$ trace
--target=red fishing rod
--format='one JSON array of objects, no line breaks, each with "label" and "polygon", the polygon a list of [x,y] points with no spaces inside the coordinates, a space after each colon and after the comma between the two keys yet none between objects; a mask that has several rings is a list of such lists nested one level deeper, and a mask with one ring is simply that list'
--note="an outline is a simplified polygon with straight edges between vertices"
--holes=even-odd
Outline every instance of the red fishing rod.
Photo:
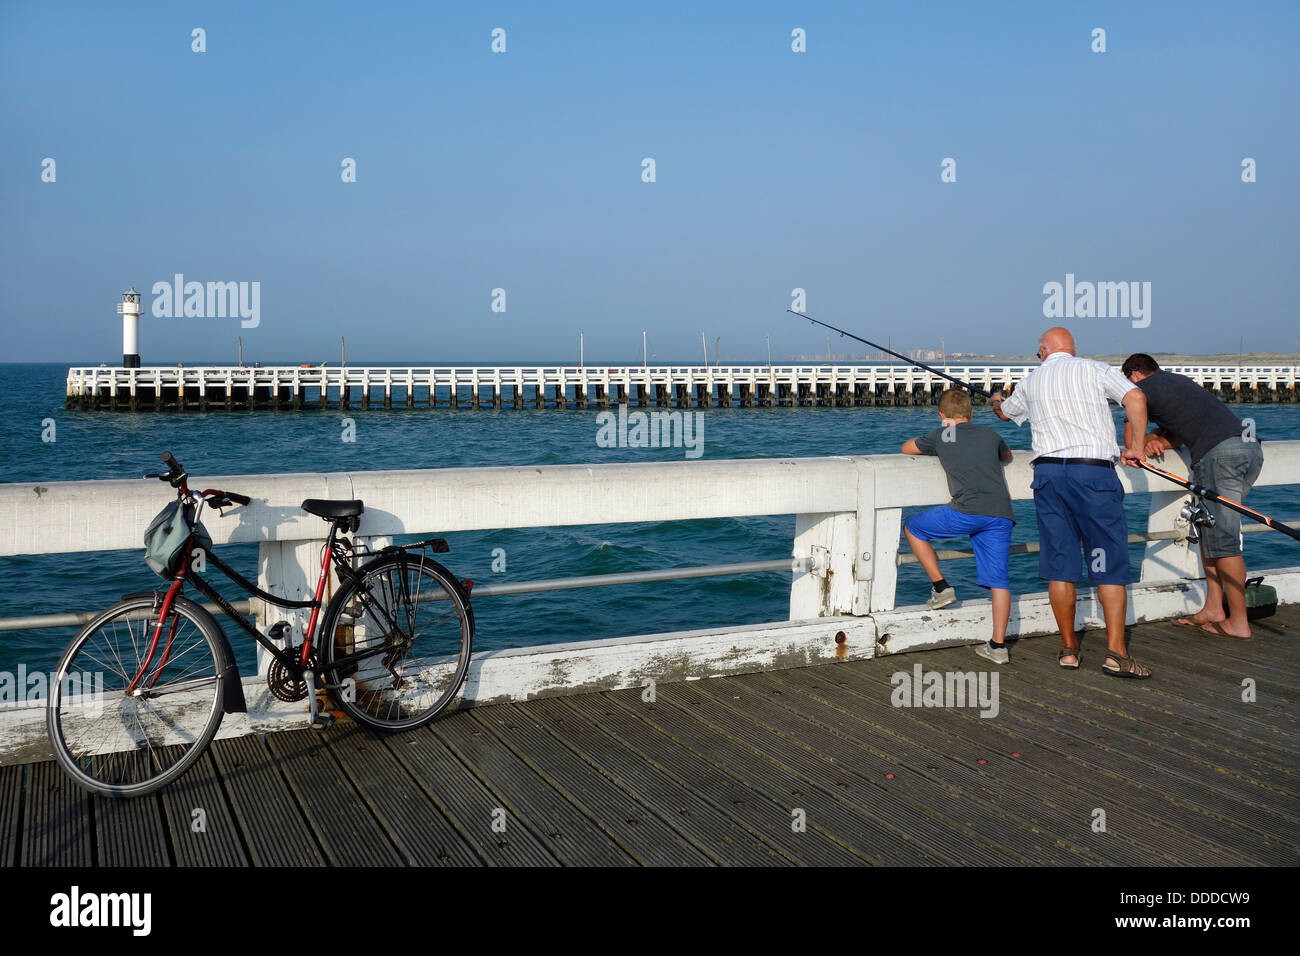
[{"label": "red fishing rod", "polygon": [[1212,500],[1255,520],[1296,540],[1300,540],[1300,532],[1281,522],[1260,513],[1248,507],[1218,495],[1215,491],[1195,482],[1181,478],[1169,472],[1154,467],[1141,460],[1140,466],[1149,471],[1181,486],[1199,497]]}]

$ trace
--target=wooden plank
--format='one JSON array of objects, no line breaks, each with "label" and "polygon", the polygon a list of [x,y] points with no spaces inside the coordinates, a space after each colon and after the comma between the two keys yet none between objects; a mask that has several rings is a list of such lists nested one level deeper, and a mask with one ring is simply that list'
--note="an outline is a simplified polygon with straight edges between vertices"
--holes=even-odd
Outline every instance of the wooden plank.
[{"label": "wooden plank", "polygon": [[[976,828],[1008,827],[1004,819],[918,777],[910,767],[877,750],[837,737],[734,681],[726,680],[663,688],[660,696],[719,729],[726,726],[728,736],[769,760],[796,773],[832,797],[854,808],[864,819],[863,823],[832,832],[843,842],[880,865],[914,864],[936,860],[959,865],[1001,865],[1032,861],[1034,844],[1024,854],[999,846],[993,835],[981,835]],[[1061,854],[1032,862],[1066,863]],[[1076,865],[1093,861],[1074,859]]]},{"label": "wooden plank", "polygon": [[294,796],[282,777],[261,735],[215,740],[211,747],[211,752],[230,798],[231,808],[242,833],[243,841],[255,866],[324,866],[325,860]]},{"label": "wooden plank", "polygon": [[[1201,836],[1209,834],[1216,845],[1256,862],[1276,862],[1295,855],[1293,850],[1284,851],[1277,837],[1263,834],[1235,818],[1248,808],[1213,796],[1207,801],[1195,799],[1192,788],[1176,786],[1163,767],[1153,766],[1109,750],[1101,742],[1113,735],[1079,736],[1069,720],[1061,729],[1026,718],[1012,709],[1002,709],[998,720],[986,720],[957,708],[921,708],[914,711],[916,719],[935,723],[950,717],[965,722],[975,721],[1005,735],[1000,749],[987,751],[983,758],[991,762],[1012,759],[1032,761],[1052,773],[1097,796],[1094,808],[1106,809],[1113,822],[1132,812],[1141,812],[1174,828]],[[853,666],[829,670],[830,678],[847,686],[865,686],[868,694],[878,693],[878,685],[889,681],[884,667]],[[1009,757],[1012,752],[1022,753],[1019,758]]]},{"label": "wooden plank", "polygon": [[416,731],[388,736],[383,741],[385,746],[424,789],[426,794],[455,827],[460,835],[489,866],[559,866],[558,859],[505,807],[505,832],[493,831],[493,811],[501,806],[498,797],[427,727]]},{"label": "wooden plank", "polygon": [[393,755],[374,732],[353,724],[342,724],[335,727],[325,738],[336,759],[390,839],[409,862],[421,866],[454,865],[480,865],[482,860],[403,765]]},{"label": "wooden plank", "polygon": [[1145,787],[1152,788],[1214,816],[1239,822],[1267,840],[1283,839],[1295,846],[1300,838],[1300,827],[1294,819],[1295,799],[1257,788],[1252,793],[1231,785],[1237,782],[1206,767],[1198,766],[1170,752],[1156,755],[1134,741],[1135,735],[1098,725],[1087,726],[1071,715],[1054,715],[1040,707],[1037,712],[1022,718],[1019,714],[1009,714],[1009,719],[1024,722],[1026,730],[1050,729],[1059,733],[1065,746],[1075,748],[1075,757],[1107,773],[1133,780]]},{"label": "wooden plank", "polygon": [[165,867],[173,864],[159,798],[152,795],[129,799],[116,799],[95,795],[93,799],[94,805],[96,864],[100,866],[125,867]]},{"label": "wooden plank", "polygon": [[89,795],[69,779],[54,761],[30,765],[23,812],[23,830],[20,866],[68,866],[89,867],[93,861],[91,850],[91,800]]},{"label": "wooden plank", "polygon": [[247,866],[252,861],[243,843],[241,829],[225,796],[213,754],[209,750],[177,781],[163,790],[160,795],[165,820],[176,865],[204,867],[227,866]]},{"label": "wooden plank", "polygon": [[[1241,671],[1226,673],[1220,670],[1221,680],[1215,684],[1181,670],[1176,662],[1166,661],[1147,650],[1140,652],[1140,660],[1149,661],[1155,672],[1141,695],[1132,694],[1127,683],[1099,673],[1099,651],[1085,654],[1086,665],[1073,673],[1077,676],[1067,686],[1077,687],[1079,692],[1101,699],[1121,699],[1134,701],[1137,706],[1176,718],[1179,728],[1191,733],[1199,731],[1213,740],[1245,748],[1252,753],[1262,750],[1287,764],[1300,747],[1292,734],[1279,733],[1282,720],[1291,721],[1286,711],[1292,709],[1300,693],[1275,683],[1267,665],[1256,670],[1259,702],[1246,705],[1242,700]],[[1049,673],[1056,669],[1054,650],[1016,663],[1033,668],[1046,667]],[[1197,684],[1194,690],[1186,690],[1191,683]]]},{"label": "wooden plank", "polygon": [[[834,839],[819,822],[833,817],[829,801],[798,778],[780,772],[731,766],[732,754],[725,748],[726,739],[702,728],[700,734],[712,737],[718,752],[707,746],[708,758],[665,733],[650,717],[684,723],[671,708],[666,719],[657,704],[641,704],[639,691],[630,692],[637,702],[619,700],[629,696],[628,692],[564,699],[570,705],[682,784],[726,813],[798,864],[861,865],[869,862]],[[806,828],[795,831],[796,809],[804,811]]]},{"label": "wooden plank", "polygon": [[535,772],[643,864],[658,866],[698,866],[718,862],[703,853],[652,812],[643,802],[615,786],[598,770],[594,769],[533,718],[524,708],[486,708],[478,712],[471,711],[480,724],[489,729]]},{"label": "wooden plank", "polygon": [[582,758],[608,776],[615,784],[641,799],[653,812],[712,858],[725,865],[790,866],[792,862],[720,810],[657,769],[642,756],[603,732],[601,728],[556,697],[528,702],[526,714],[544,726]]},{"label": "wooden plank", "polygon": [[[1108,818],[1105,838],[1137,838],[1147,831],[1176,861],[1220,865],[1242,865],[1252,861],[1221,842],[1216,845],[1190,839],[1183,826],[1198,823],[1197,813],[1184,805],[1122,779],[1108,777],[1051,749],[1052,741],[1033,740],[998,720],[987,720],[965,710],[941,708],[911,709],[911,727],[928,729],[952,740],[955,745],[970,748],[964,759],[974,760],[984,773],[1003,774],[1010,768],[1023,768],[1044,778],[1037,791],[1076,808],[1082,825],[1091,828],[1093,808],[1123,805],[1124,811]],[[829,667],[817,669],[811,686],[816,693],[832,693],[836,685],[851,695],[860,707],[879,699],[878,682],[863,679],[866,668]]]},{"label": "wooden plank", "polygon": [[20,833],[19,828],[20,812],[24,795],[23,782],[26,769],[25,765],[0,766],[0,867],[9,867],[16,864],[20,846]]},{"label": "wooden plank", "polygon": [[1250,622],[1254,637],[1246,640],[1216,636],[1177,624],[1173,620],[1144,623],[1133,632],[1143,640],[1182,651],[1194,648],[1196,654],[1189,657],[1191,664],[1203,659],[1209,664],[1231,665],[1249,660],[1286,674],[1288,686],[1296,686],[1300,673],[1300,665],[1291,652],[1294,629],[1300,625],[1300,605],[1281,605],[1274,616]]},{"label": "wooden plank", "polygon": [[[890,720],[889,707],[876,697],[857,694],[831,681],[829,667],[760,675],[788,694],[802,694],[840,712],[842,719],[833,712],[816,711],[817,718],[853,739],[859,737],[853,721],[870,723],[872,730],[887,734],[893,749],[909,755],[926,773],[975,793],[981,793],[1031,822],[1041,820],[1057,830],[1066,842],[1112,865],[1166,865],[1180,860],[1163,849],[1170,843],[1167,825],[1137,818],[1122,833],[1096,834],[1084,809],[1095,806],[1095,800],[1081,789],[1049,775],[1020,759],[982,765],[974,754],[988,747],[993,734],[988,720],[974,719],[967,726],[967,736],[937,729],[909,710],[905,720]],[[1198,849],[1196,862],[1205,865],[1242,865],[1242,857],[1206,853]],[[934,756],[921,765],[926,751]]]},{"label": "wooden plank", "polygon": [[497,796],[501,810],[506,808],[536,835],[543,844],[564,863],[584,865],[625,865],[637,862],[632,854],[542,778],[467,712],[461,711],[429,725],[432,731],[466,762]]},{"label": "wooden plank", "polygon": [[305,730],[268,735],[267,742],[331,865],[391,866],[409,864],[410,860],[398,852],[382,826],[376,820],[325,744],[320,731]]},{"label": "wooden plank", "polygon": [[[1293,642],[1287,636],[1266,634],[1256,621],[1253,625],[1255,637],[1239,642],[1226,638],[1199,634],[1186,628],[1166,625],[1149,629],[1145,626],[1137,633],[1138,647],[1145,656],[1155,655],[1178,673],[1190,673],[1210,678],[1223,678],[1237,675],[1259,677],[1265,674],[1293,697],[1300,691],[1300,670],[1291,664]],[[1296,724],[1295,714],[1286,714],[1288,722]]]},{"label": "wooden plank", "polygon": [[[1294,772],[1296,751],[1289,752],[1224,728],[1216,728],[1212,722],[1193,719],[1184,709],[1176,710],[1164,705],[1161,698],[1147,694],[1125,694],[1115,689],[1120,682],[1101,674],[1093,675],[1083,674],[1076,680],[1061,682],[1052,705],[1100,725],[1129,728],[1148,746],[1156,746],[1195,761],[1217,772],[1228,773],[1257,785],[1286,791],[1297,783]],[[1057,664],[1044,660],[1032,665],[1021,666],[1021,671],[1045,678],[1053,677],[1050,668],[1060,671]],[[1018,696],[1035,692],[1008,688],[1008,693]],[[1110,681],[1108,685],[1092,685],[1094,675],[1096,680]]]},{"label": "wooden plank", "polygon": [[1159,654],[1164,658],[1171,658],[1179,672],[1189,672],[1214,677],[1242,670],[1265,670],[1280,684],[1293,693],[1300,688],[1300,666],[1291,658],[1292,643],[1280,618],[1300,623],[1300,615],[1291,609],[1284,609],[1278,618],[1252,622],[1253,638],[1242,640],[1218,636],[1168,622],[1145,624],[1134,633],[1142,652]]},{"label": "wooden plank", "polygon": [[[1269,665],[1226,665],[1213,674],[1203,674],[1171,657],[1156,653],[1166,666],[1151,663],[1153,678],[1142,682],[1143,694],[1169,708],[1261,740],[1273,740],[1284,746],[1300,749],[1300,724],[1288,705],[1297,695],[1272,680]],[[1083,643],[1086,664],[1077,672],[1080,680],[1093,688],[1113,687],[1118,681],[1100,670],[1106,649],[1099,639]],[[1242,680],[1246,676],[1256,680],[1260,698],[1254,704],[1242,706]],[[1139,641],[1129,648],[1131,656],[1144,661],[1152,658]],[[1040,654],[1033,662],[1056,664]],[[1267,685],[1269,693],[1261,692]]]}]

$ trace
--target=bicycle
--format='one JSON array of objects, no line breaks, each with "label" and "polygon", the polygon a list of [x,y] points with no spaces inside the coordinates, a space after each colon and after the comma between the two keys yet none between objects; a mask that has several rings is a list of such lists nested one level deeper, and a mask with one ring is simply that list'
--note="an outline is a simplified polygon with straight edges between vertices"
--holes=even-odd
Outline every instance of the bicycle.
[{"label": "bicycle", "polygon": [[[180,776],[199,759],[215,736],[225,713],[246,712],[243,686],[229,638],[208,609],[183,594],[187,582],[216,605],[271,655],[266,681],[273,696],[285,702],[308,700],[310,727],[327,728],[335,715],[321,712],[316,695],[320,689],[353,721],[384,731],[410,730],[428,723],[451,702],[466,677],[473,640],[472,581],[463,581],[428,556],[450,550],[441,537],[371,552],[348,537],[357,533],[365,506],[361,500],[305,499],[302,509],[331,523],[312,600],[298,601],[272,595],[246,579],[217,556],[199,519],[205,506],[218,510],[251,503],[247,496],[216,489],[191,492],[185,470],[169,452],[161,454],[168,472],[143,476],[169,482],[178,495],[153,521],[145,539],[151,567],[170,584],[165,588],[128,594],[84,626],[61,655],[47,703],[47,727],[57,761],[82,788],[114,798],[151,794]],[[280,608],[311,610],[301,643],[294,644],[288,621],[279,621],[263,633],[195,570],[214,566],[245,592]],[[331,568],[341,584],[327,605],[323,600]],[[161,544],[168,552],[160,557],[152,552]]]}]

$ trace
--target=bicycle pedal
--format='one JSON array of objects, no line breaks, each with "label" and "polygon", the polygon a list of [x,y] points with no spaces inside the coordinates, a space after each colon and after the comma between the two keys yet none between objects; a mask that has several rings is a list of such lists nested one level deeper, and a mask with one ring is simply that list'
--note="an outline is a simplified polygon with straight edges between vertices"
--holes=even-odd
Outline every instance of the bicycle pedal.
[{"label": "bicycle pedal", "polygon": [[334,714],[321,713],[317,715],[316,719],[310,724],[311,729],[321,731],[329,729],[334,723],[336,719]]}]

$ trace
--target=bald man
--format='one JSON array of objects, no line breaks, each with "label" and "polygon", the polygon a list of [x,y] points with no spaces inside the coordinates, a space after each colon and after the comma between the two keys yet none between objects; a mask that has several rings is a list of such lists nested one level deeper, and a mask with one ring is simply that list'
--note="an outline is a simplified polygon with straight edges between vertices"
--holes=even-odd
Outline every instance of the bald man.
[{"label": "bald man", "polygon": [[1032,485],[1040,540],[1040,576],[1049,582],[1049,597],[1062,642],[1057,662],[1066,669],[1078,669],[1081,659],[1075,630],[1077,581],[1081,575],[1081,546],[1090,582],[1096,587],[1106,623],[1107,647],[1101,670],[1115,677],[1148,679],[1151,670],[1128,656],[1125,639],[1126,587],[1130,580],[1126,520],[1123,508],[1123,490],[1114,469],[1117,461],[1137,468],[1144,454],[1140,443],[1120,450],[1108,402],[1124,406],[1135,435],[1144,435],[1147,425],[1146,396],[1115,369],[1103,363],[1076,357],[1074,338],[1066,328],[1053,327],[1042,334],[1037,353],[1042,365],[1022,380],[1008,399],[998,392],[991,397],[992,410],[1004,421],[1031,422],[1034,476]]}]

